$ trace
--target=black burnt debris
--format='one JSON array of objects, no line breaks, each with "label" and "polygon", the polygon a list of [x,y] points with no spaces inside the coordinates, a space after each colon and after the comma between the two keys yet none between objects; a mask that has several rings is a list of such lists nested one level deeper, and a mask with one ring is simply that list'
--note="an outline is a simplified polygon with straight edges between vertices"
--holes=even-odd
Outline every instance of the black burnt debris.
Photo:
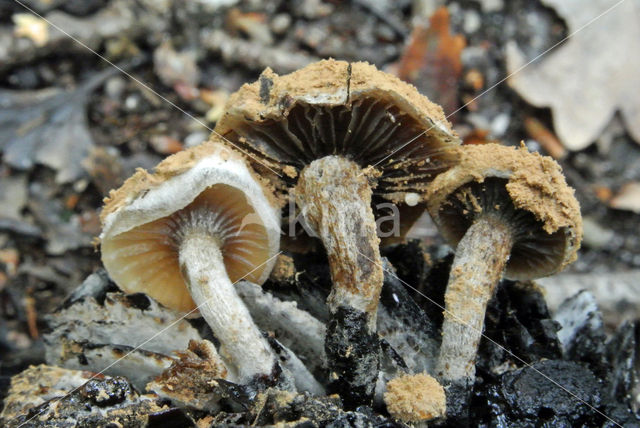
[{"label": "black burnt debris", "polygon": [[[303,427],[407,426],[389,416],[382,398],[385,383],[402,375],[432,370],[436,362],[442,320],[432,320],[430,306],[442,301],[451,257],[435,258],[437,252],[411,242],[392,246],[385,251],[385,278],[379,313],[377,338],[356,334],[363,353],[374,348],[379,353],[373,406],[356,407],[337,396],[323,393],[337,380],[326,370],[326,362],[309,362],[312,357],[325,358],[317,346],[330,325],[323,297],[330,291],[329,281],[318,281],[317,298],[297,301],[327,268],[323,257],[312,253],[286,255],[290,274],[273,274],[265,290],[246,283],[240,293],[278,354],[309,365],[318,383],[314,392],[305,392],[303,384],[289,390],[267,379],[244,385],[225,380],[210,351],[217,342],[210,330],[199,326],[197,320],[182,320],[172,328],[171,340],[149,341],[134,360],[132,353],[118,370],[106,371],[119,376],[94,375],[110,362],[106,350],[132,351],[136,335],[164,328],[172,323],[171,313],[146,296],[121,294],[101,271],[89,277],[50,318],[46,362],[64,367],[37,366],[13,378],[2,419],[5,426],[17,426],[34,416],[26,426],[64,426],[64,418],[73,417],[91,427],[98,424],[96,413],[101,408],[100,424],[126,422],[127,426],[219,426],[274,425]],[[589,293],[581,293],[564,303],[553,318],[536,283],[502,280],[488,308],[484,334],[479,347],[475,381],[471,389],[457,390],[454,385],[447,388],[447,417],[435,422],[441,427],[468,426],[523,427],[538,425],[599,427],[638,426],[638,331],[636,323],[623,324],[613,338],[606,341],[598,309]],[[168,361],[167,366],[148,372],[148,359],[160,353]],[[456,394],[464,397],[471,393],[470,407],[456,407]],[[104,350],[102,359],[89,359],[91,348]],[[87,317],[101,307],[103,314],[93,320]],[[61,358],[59,348],[64,348],[73,358]],[[292,325],[283,329],[282,320],[289,317]],[[265,310],[266,301],[274,310],[270,317]],[[403,261],[396,270],[388,260]],[[154,379],[145,385],[141,373]],[[108,334],[97,331],[98,325],[109,329]],[[407,281],[418,280],[414,289]]]},{"label": "black burnt debris", "polygon": [[331,389],[345,398],[345,408],[352,409],[374,396],[375,382],[370,379],[376,379],[379,368],[379,340],[377,334],[367,331],[364,320],[365,314],[355,311],[349,307],[339,306],[335,311],[332,318],[327,327],[325,347],[327,354],[333,354],[335,359],[332,369],[332,376],[336,378],[331,384]]},{"label": "black burnt debris", "polygon": [[624,323],[618,330],[607,345],[607,359],[611,365],[611,370],[607,376],[608,383],[607,388],[607,394],[623,404],[623,408],[629,406],[636,415],[640,415],[640,403],[638,399],[638,388],[640,388],[640,366],[638,363],[638,355],[640,339],[640,324],[636,321]]},{"label": "black burnt debris", "polygon": [[573,362],[553,360],[544,360],[523,368],[502,375],[499,384],[493,386],[487,391],[488,399],[492,406],[490,417],[494,421],[500,417],[505,421],[504,427],[541,421],[555,425],[576,425],[598,420],[598,409],[602,406],[600,386],[596,377],[586,368]]}]

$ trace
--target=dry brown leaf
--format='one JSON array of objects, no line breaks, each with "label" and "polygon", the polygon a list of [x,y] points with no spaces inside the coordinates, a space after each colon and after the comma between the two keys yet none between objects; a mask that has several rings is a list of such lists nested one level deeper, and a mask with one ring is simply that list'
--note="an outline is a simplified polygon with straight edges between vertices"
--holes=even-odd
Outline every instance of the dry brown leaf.
[{"label": "dry brown leaf", "polygon": [[431,17],[428,27],[418,25],[413,29],[410,40],[394,72],[402,79],[415,85],[419,91],[426,95],[433,101],[441,105],[446,113],[454,112],[458,106],[458,91],[462,69],[460,55],[466,44],[465,38],[461,35],[451,35],[449,25],[449,11],[443,6],[435,11]]},{"label": "dry brown leaf", "polygon": [[640,0],[543,0],[544,4],[555,9],[567,22],[569,34],[577,33],[540,60],[518,71],[527,62],[513,41],[507,45],[507,67],[509,74],[516,73],[508,79],[509,84],[529,102],[537,106],[549,106],[552,110],[556,134],[569,150],[580,150],[596,140],[616,112],[620,111],[630,134],[634,140],[640,143],[640,99],[637,94],[640,87],[640,55]]}]

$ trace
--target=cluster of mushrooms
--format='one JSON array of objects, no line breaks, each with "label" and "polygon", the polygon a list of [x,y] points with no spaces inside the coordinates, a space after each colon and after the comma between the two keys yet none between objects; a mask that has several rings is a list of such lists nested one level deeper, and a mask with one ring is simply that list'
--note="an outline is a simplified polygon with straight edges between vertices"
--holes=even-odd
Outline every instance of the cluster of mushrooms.
[{"label": "cluster of mushrooms", "polygon": [[[445,392],[454,387],[470,390],[475,374],[475,360],[487,305],[501,277],[526,280],[555,273],[575,259],[581,238],[580,208],[555,161],[520,149],[492,144],[463,147],[439,108],[411,86],[367,64],[325,60],[281,77],[267,69],[254,84],[246,84],[231,97],[210,141],[164,159],[151,174],[141,169],[108,197],[102,215],[101,251],[104,264],[112,279],[126,292],[143,292],[170,308],[189,314],[200,312],[219,341],[218,358],[228,381],[242,383],[259,382],[323,392],[321,384],[340,394],[346,408],[372,404],[379,369],[376,312],[384,275],[377,220],[386,212],[372,208],[386,201],[397,207],[402,235],[425,209],[456,251],[446,292],[441,344],[432,373],[411,373],[389,382],[385,401],[391,414],[411,421],[445,416]],[[254,322],[234,285],[241,279],[260,285],[267,279],[281,250],[308,251],[317,237],[323,243],[330,267],[332,287],[327,303],[331,319],[327,326],[324,346],[330,379],[300,382],[282,367],[268,340]],[[310,234],[283,235],[291,218],[281,216],[292,202]]]}]

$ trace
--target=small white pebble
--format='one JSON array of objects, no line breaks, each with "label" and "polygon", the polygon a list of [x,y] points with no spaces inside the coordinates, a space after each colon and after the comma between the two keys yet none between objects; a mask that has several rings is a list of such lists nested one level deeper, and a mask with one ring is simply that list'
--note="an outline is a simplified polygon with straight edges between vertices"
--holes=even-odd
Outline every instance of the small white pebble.
[{"label": "small white pebble", "polygon": [[409,206],[413,206],[417,205],[420,200],[420,195],[416,193],[410,192],[405,194],[405,203]]},{"label": "small white pebble", "polygon": [[527,148],[530,152],[540,152],[541,148],[540,144],[536,141],[531,139],[526,139],[525,142],[525,144]]},{"label": "small white pebble", "polygon": [[464,16],[463,27],[465,33],[469,34],[473,33],[478,30],[481,26],[482,22],[480,17],[478,13],[472,10],[466,12]]},{"label": "small white pebble", "polygon": [[132,94],[127,97],[125,101],[125,108],[128,110],[135,110],[138,106],[140,102],[139,96],[136,95],[138,94]]},{"label": "small white pebble", "polygon": [[114,100],[119,100],[126,88],[126,81],[119,76],[115,76],[108,79],[105,83],[104,89],[106,95],[110,98]]},{"label": "small white pebble", "polygon": [[496,116],[491,122],[491,132],[494,137],[500,137],[504,135],[507,130],[510,123],[510,113],[501,113]]}]

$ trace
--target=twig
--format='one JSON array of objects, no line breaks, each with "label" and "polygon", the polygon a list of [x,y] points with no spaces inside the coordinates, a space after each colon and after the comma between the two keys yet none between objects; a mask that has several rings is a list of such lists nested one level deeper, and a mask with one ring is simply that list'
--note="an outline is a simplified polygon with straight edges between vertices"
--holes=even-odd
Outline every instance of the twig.
[{"label": "twig", "polygon": [[29,333],[31,338],[35,340],[39,338],[39,333],[37,325],[37,313],[35,305],[35,299],[31,295],[31,289],[27,291],[28,294],[24,298],[24,303]]},{"label": "twig", "polygon": [[303,53],[293,52],[285,48],[264,46],[258,43],[228,36],[227,34],[220,30],[214,30],[203,32],[202,43],[203,47],[221,55],[226,62],[233,63],[240,63],[253,70],[261,70],[267,67],[271,67],[275,71],[279,73],[288,73],[303,67],[312,62],[318,61],[320,59]]}]

